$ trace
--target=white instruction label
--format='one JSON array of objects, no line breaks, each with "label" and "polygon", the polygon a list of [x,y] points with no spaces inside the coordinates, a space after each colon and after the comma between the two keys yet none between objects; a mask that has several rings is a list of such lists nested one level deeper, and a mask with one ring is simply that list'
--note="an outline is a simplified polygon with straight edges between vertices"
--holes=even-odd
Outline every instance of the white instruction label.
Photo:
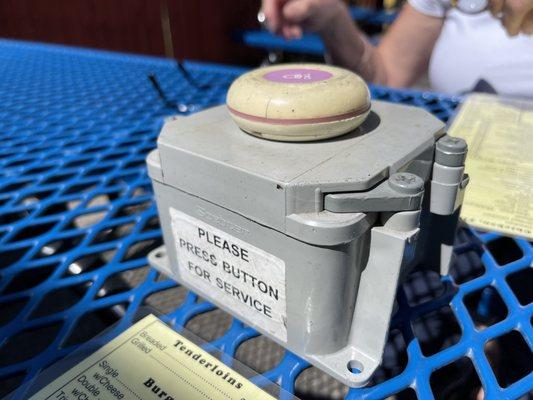
[{"label": "white instruction label", "polygon": [[227,306],[238,316],[245,316],[254,324],[282,341],[287,341],[286,319],[285,262],[279,258],[214,227],[170,207],[171,224],[175,240],[180,275],[186,283],[209,294],[211,298]]}]

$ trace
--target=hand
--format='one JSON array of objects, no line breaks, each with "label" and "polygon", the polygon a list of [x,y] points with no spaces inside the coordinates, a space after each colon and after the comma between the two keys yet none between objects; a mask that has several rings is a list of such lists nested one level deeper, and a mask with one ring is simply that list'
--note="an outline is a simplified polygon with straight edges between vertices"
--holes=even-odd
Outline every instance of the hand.
[{"label": "hand", "polygon": [[529,35],[533,35],[533,0],[490,0],[490,4],[489,7],[491,12],[495,17],[500,19],[503,25],[510,36],[516,36],[521,32]]},{"label": "hand", "polygon": [[320,33],[327,31],[338,17],[343,13],[347,13],[347,7],[339,0],[262,0],[262,9],[266,18],[267,27],[272,31],[276,33],[281,34],[287,39],[293,39],[302,37],[304,29]]}]

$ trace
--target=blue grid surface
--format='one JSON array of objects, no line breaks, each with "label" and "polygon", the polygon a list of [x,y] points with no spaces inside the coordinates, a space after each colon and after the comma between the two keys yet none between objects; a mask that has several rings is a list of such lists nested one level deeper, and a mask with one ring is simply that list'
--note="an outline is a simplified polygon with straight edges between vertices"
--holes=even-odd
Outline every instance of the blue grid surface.
[{"label": "blue grid surface", "polygon": [[273,34],[266,30],[250,30],[242,33],[242,42],[251,47],[259,48],[271,51],[282,51],[313,55],[321,55],[325,52],[325,47],[320,37],[315,34],[305,34],[300,39],[288,40],[285,39],[281,36]]},{"label": "blue grid surface", "polygon": [[[116,322],[118,331],[129,325],[138,309],[156,295],[182,296],[179,306],[165,310],[164,320],[175,326],[186,326],[191,320],[217,311],[212,304],[181,288],[147,266],[146,254],[161,243],[161,233],[144,159],[156,143],[163,116],[179,113],[187,114],[223,102],[228,85],[244,69],[196,63],[184,63],[194,81],[184,78],[172,60],[4,40],[0,44],[0,388],[15,387],[34,378],[43,369],[76,349],[89,338],[82,334],[89,326],[100,330]],[[348,399],[380,399],[397,393],[397,398],[446,398],[446,387],[453,386],[451,366],[478,378],[488,399],[518,398],[533,389],[530,359],[533,345],[531,290],[520,290],[521,285],[531,283],[533,248],[527,240],[504,238],[494,233],[482,233],[463,227],[458,234],[455,265],[447,278],[417,271],[398,290],[398,310],[393,319],[383,365],[369,387],[349,390],[332,383],[331,390]],[[446,122],[461,99],[436,94],[371,86],[373,98],[423,107]],[[261,373],[290,392],[300,392],[304,381],[320,374],[291,352],[281,351],[281,356]],[[231,318],[227,326],[208,340],[228,355],[239,356],[239,348],[260,337],[256,331]],[[505,359],[499,339],[511,337],[525,358],[526,368],[514,375],[494,366],[494,359]],[[147,79],[153,73],[178,109],[171,109],[161,100]],[[124,285],[123,277],[139,272],[135,282]]]},{"label": "blue grid surface", "polygon": [[378,10],[373,10],[373,9],[355,6],[350,6],[349,9],[351,17],[354,21],[363,22],[367,24],[374,25],[379,25],[388,24],[392,23],[395,19],[397,15],[396,11]]}]

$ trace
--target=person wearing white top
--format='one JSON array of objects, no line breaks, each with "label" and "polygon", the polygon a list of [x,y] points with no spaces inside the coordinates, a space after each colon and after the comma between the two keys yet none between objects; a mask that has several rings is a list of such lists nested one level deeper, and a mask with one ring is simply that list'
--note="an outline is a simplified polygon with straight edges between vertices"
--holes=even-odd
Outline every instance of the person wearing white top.
[{"label": "person wearing white top", "polygon": [[[378,46],[373,46],[353,22],[346,6],[341,0],[263,0],[262,8],[268,28],[288,39],[300,37],[305,29],[318,33],[324,41],[329,57],[333,63],[353,70],[369,82],[396,87],[406,87],[412,85],[427,71],[432,89],[443,93],[458,94],[475,90],[481,84],[502,95],[533,99],[533,0],[408,0]],[[468,14],[468,7],[476,9],[477,14]]]}]

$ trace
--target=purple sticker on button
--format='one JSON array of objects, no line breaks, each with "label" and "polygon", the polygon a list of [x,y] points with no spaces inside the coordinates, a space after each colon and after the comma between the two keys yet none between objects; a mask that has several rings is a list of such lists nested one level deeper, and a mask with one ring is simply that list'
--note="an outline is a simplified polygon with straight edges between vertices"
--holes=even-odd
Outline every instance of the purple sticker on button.
[{"label": "purple sticker on button", "polygon": [[327,80],[334,75],[329,72],[321,70],[304,68],[289,68],[287,69],[283,69],[270,72],[265,74],[263,77],[267,80],[280,83],[299,83],[297,84],[309,83]]}]

